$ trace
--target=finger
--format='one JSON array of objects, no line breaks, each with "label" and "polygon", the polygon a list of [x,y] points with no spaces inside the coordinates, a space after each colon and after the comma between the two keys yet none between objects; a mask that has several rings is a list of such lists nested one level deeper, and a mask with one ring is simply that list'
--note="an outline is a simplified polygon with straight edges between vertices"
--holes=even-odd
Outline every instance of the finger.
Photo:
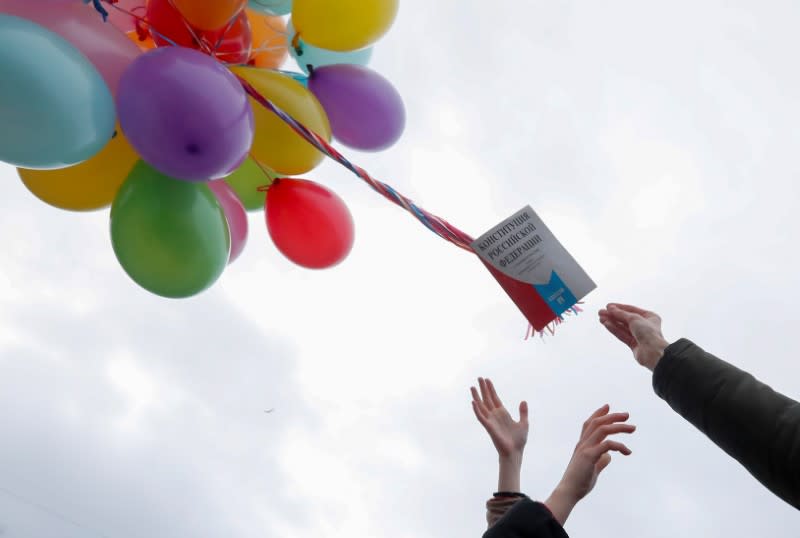
[{"label": "finger", "polygon": [[483,406],[484,405],[489,411],[493,410],[494,406],[492,402],[486,380],[483,378],[479,378],[480,394],[481,392]]},{"label": "finger", "polygon": [[522,401],[520,404],[519,408],[520,418],[520,422],[527,424],[528,422],[528,405],[526,401]]},{"label": "finger", "polygon": [[582,437],[585,432],[592,422],[594,420],[602,416],[607,414],[610,408],[609,404],[605,404],[605,405],[595,411],[584,423],[582,429]]},{"label": "finger", "polygon": [[660,320],[658,314],[636,307],[629,305],[611,305],[608,313],[618,319],[624,319],[629,323],[636,320],[647,319],[656,319]]},{"label": "finger", "polygon": [[643,309],[639,307],[633,305],[618,303],[612,303],[607,306],[608,310],[618,309],[643,316],[645,317],[649,315],[655,315],[655,313],[651,311]]},{"label": "finger", "polygon": [[470,389],[474,401],[479,402],[481,401],[480,395],[479,395],[477,390],[473,385]]},{"label": "finger", "polygon": [[634,321],[643,319],[643,317],[638,314],[630,312],[617,308],[613,307],[609,309],[609,320],[619,323],[624,323],[626,326]]},{"label": "finger", "polygon": [[495,388],[491,379],[487,379],[487,384],[489,391],[490,397],[492,398],[492,402],[495,407],[503,407],[502,401],[500,400]]},{"label": "finger", "polygon": [[488,418],[489,412],[484,403],[476,388],[473,386],[471,389],[473,400],[476,404],[483,415]]},{"label": "finger", "polygon": [[609,453],[605,453],[601,455],[599,460],[595,465],[596,474],[600,474],[610,463],[612,459]]},{"label": "finger", "polygon": [[478,395],[477,391],[474,387],[472,388],[473,394],[473,404],[484,418],[485,420],[489,420],[489,411],[480,399]]},{"label": "finger", "polygon": [[636,428],[634,425],[618,423],[616,424],[611,424],[599,427],[588,437],[586,442],[590,445],[598,444],[607,438],[608,436],[622,433],[631,434],[635,432]]},{"label": "finger", "polygon": [[495,423],[486,415],[481,410],[479,406],[480,405],[473,401],[473,409],[478,420],[493,440],[497,437],[498,433],[497,427]]},{"label": "finger", "polygon": [[487,417],[482,413],[477,402],[473,400],[472,403],[473,410],[477,419],[484,427],[488,429],[488,424],[487,426],[488,421]]},{"label": "finger", "polygon": [[636,341],[632,334],[626,325],[614,322],[610,318],[605,320],[601,320],[601,322],[606,329],[619,340],[632,349],[636,345]]},{"label": "finger", "polygon": [[588,439],[600,428],[608,425],[627,421],[629,417],[629,413],[625,412],[626,413],[621,413],[605,414],[591,419],[588,424],[588,427],[584,430],[582,438],[584,439]]},{"label": "finger", "polygon": [[595,461],[599,461],[602,455],[610,451],[615,451],[627,456],[631,454],[632,452],[627,446],[619,442],[611,440],[607,440],[594,447],[590,452],[590,453]]}]

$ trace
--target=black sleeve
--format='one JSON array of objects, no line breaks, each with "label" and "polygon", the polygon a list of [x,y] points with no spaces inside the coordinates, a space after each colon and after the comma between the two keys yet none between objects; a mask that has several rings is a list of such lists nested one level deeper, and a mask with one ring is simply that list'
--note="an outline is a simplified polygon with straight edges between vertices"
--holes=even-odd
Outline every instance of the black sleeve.
[{"label": "black sleeve", "polygon": [[654,372],[653,383],[656,393],[676,411],[695,426],[743,466],[767,488],[793,506],[800,509],[800,403],[776,392],[747,373],[713,356],[686,339],[682,339],[668,347]]},{"label": "black sleeve", "polygon": [[542,504],[526,498],[516,503],[503,517],[484,534],[482,538],[568,538],[568,535],[552,515],[548,508]]}]

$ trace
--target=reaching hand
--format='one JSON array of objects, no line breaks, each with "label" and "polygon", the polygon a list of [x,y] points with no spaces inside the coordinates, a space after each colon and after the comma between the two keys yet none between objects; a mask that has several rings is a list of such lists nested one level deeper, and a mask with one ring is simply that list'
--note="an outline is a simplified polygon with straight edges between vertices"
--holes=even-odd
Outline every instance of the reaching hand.
[{"label": "reaching hand", "polygon": [[618,304],[609,304],[607,309],[599,310],[599,319],[606,329],[631,349],[638,363],[653,371],[663,355],[668,343],[664,338],[661,331],[661,319],[657,314],[634,306]]},{"label": "reaching hand", "polygon": [[498,452],[501,457],[521,456],[526,443],[529,429],[527,404],[524,400],[519,406],[520,420],[516,422],[503,405],[498,396],[491,380],[479,378],[480,396],[476,387],[471,387],[473,409],[478,420],[484,427],[489,434]]},{"label": "reaching hand", "polygon": [[619,452],[627,456],[631,454],[631,450],[622,443],[606,439],[610,435],[635,432],[635,426],[623,423],[629,419],[629,413],[619,413],[609,414],[609,406],[605,405],[590,416],[583,426],[581,436],[561,482],[546,503],[558,521],[563,525],[575,504],[591,492],[595,485],[599,475],[611,462],[610,450]]}]

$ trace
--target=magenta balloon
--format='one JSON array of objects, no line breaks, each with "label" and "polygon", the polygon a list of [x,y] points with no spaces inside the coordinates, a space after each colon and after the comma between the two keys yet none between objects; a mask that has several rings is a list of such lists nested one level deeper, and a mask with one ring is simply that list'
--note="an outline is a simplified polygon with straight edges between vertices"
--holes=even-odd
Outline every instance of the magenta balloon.
[{"label": "magenta balloon", "polygon": [[110,5],[105,5],[108,14],[108,21],[121,31],[126,33],[133,31],[136,27],[137,18],[134,16],[144,17],[146,14],[146,0],[118,0],[116,4]]},{"label": "magenta balloon", "polygon": [[229,260],[229,264],[236,260],[242,252],[245,246],[248,235],[248,222],[246,210],[241,202],[231,187],[230,188],[224,180],[210,181],[208,185],[216,197],[223,209],[227,220],[230,233],[231,245]]},{"label": "magenta balloon", "polygon": [[98,70],[111,90],[112,94],[116,95],[120,79],[123,72],[141,52],[138,46],[111,24],[105,23],[99,13],[79,0],[0,0],[0,13],[12,15],[27,19],[40,25],[61,36],[81,51]]},{"label": "magenta balloon", "polygon": [[363,66],[346,64],[337,64],[315,68],[307,86],[318,99],[327,113],[334,137],[343,144],[355,149],[370,151],[379,151],[393,145],[401,136],[404,130],[406,118],[404,105],[401,96],[390,82],[375,72]]},{"label": "magenta balloon", "polygon": [[149,51],[138,58],[123,75],[117,97],[118,118],[123,132],[142,158],[165,175],[187,181],[204,181],[223,178],[238,168],[245,159],[251,147],[254,134],[253,112],[245,92],[237,78],[222,64],[203,53],[183,47],[169,46]]}]

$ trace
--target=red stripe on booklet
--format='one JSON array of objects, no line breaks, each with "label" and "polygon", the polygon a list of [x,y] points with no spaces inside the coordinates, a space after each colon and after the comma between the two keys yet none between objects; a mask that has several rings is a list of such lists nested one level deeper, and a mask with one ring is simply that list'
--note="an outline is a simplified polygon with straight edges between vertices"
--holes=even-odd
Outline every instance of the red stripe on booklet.
[{"label": "red stripe on booklet", "polygon": [[486,262],[482,261],[492,275],[513,301],[536,331],[542,331],[558,317],[533,286],[527,283],[516,280],[502,273]]}]

